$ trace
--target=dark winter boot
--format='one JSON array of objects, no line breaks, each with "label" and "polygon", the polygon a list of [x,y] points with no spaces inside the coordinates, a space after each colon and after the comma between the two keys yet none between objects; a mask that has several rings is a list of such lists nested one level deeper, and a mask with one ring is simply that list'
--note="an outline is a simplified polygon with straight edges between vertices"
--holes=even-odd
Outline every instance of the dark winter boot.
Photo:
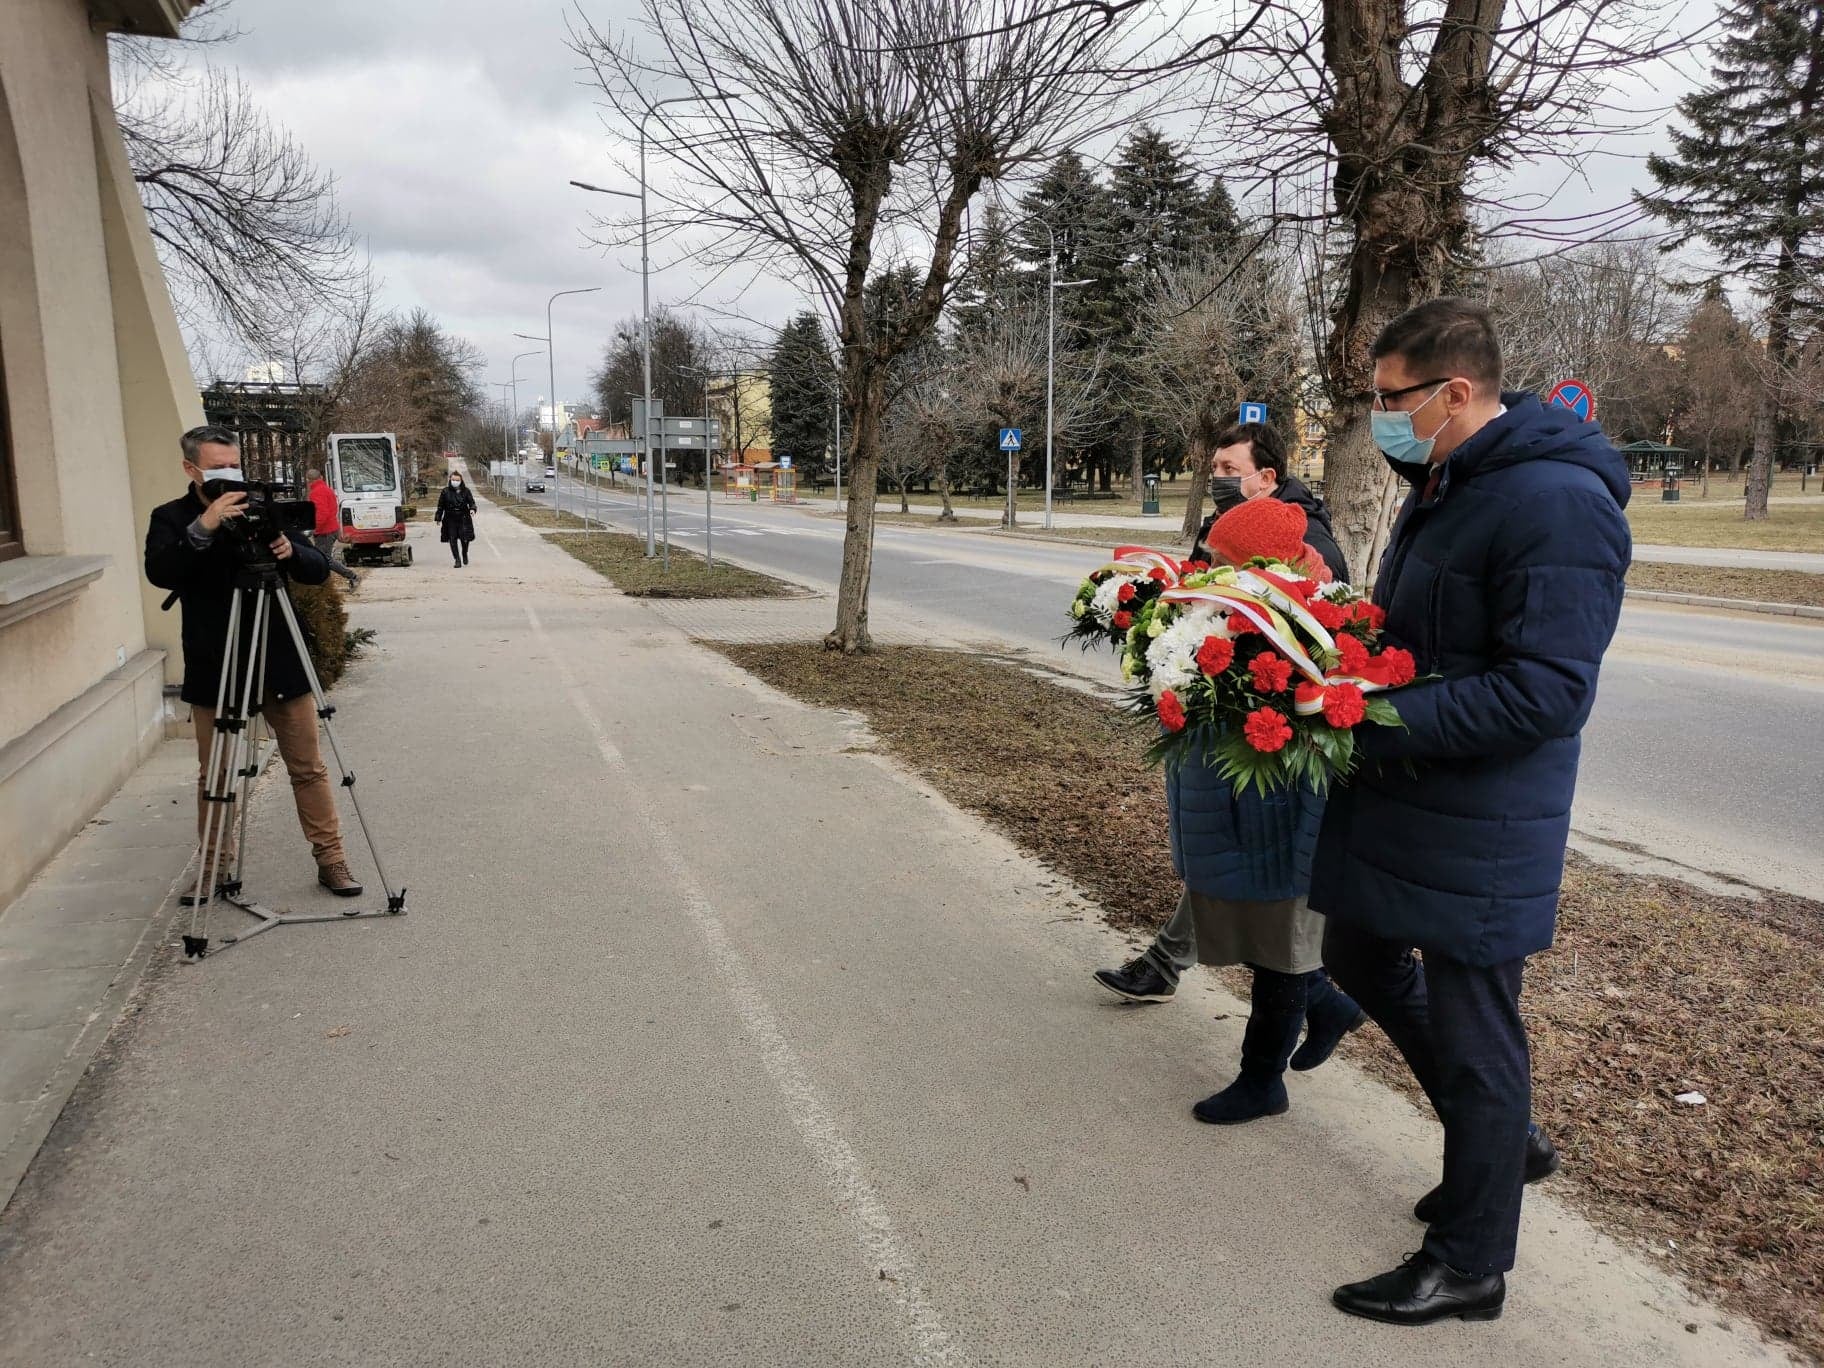
[{"label": "dark winter boot", "polygon": [[1321,969],[1306,976],[1307,985],[1305,1039],[1291,1057],[1290,1066],[1294,1071],[1309,1071],[1326,1062],[1344,1036],[1364,1023],[1365,1014],[1354,1000],[1337,988]]},{"label": "dark winter boot", "polygon": [[1305,1018],[1306,982],[1304,975],[1284,974],[1256,967],[1253,971],[1250,1014],[1243,1041],[1241,1073],[1230,1086],[1193,1106],[1193,1116],[1200,1121],[1220,1125],[1236,1124],[1288,1111],[1289,1103],[1282,1076]]}]

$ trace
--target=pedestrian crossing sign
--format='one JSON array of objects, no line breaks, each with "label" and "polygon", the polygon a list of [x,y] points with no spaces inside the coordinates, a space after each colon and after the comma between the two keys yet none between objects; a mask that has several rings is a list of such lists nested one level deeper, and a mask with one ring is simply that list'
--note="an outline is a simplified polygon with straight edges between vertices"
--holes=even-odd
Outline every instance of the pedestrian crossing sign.
[{"label": "pedestrian crossing sign", "polygon": [[1022,450],[1022,430],[1017,428],[1002,428],[999,434],[999,447],[1000,451],[1015,452]]}]

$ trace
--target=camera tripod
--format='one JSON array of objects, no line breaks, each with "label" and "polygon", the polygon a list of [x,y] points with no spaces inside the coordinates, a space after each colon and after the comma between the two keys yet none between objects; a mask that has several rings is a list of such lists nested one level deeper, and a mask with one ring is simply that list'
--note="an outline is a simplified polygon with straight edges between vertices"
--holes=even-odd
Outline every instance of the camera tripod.
[{"label": "camera tripod", "polygon": [[[185,958],[198,961],[209,953],[208,908],[215,894],[258,920],[252,929],[219,938],[221,949],[242,943],[275,926],[399,915],[406,912],[406,888],[394,892],[356,794],[356,775],[345,765],[331,722],[336,708],[327,702],[275,558],[248,561],[237,569],[216,701],[214,726],[205,778],[205,811],[189,930],[182,938]],[[258,774],[256,735],[265,693],[266,669],[275,609],[305,671],[318,718],[385,893],[385,907],[332,912],[275,911],[243,896],[242,872],[246,853],[251,787]],[[226,869],[221,845],[239,822],[232,872]],[[242,624],[250,628],[243,642]]]}]

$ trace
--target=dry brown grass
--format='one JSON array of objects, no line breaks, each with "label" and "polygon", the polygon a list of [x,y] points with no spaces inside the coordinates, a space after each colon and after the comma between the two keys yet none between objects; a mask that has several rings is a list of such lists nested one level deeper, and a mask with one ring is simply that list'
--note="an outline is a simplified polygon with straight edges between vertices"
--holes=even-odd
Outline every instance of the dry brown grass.
[{"label": "dry brown grass", "polygon": [[1636,561],[1629,569],[1627,580],[1629,588],[1768,602],[1824,607],[1824,575],[1796,571],[1683,565]]},{"label": "dry brown grass", "polygon": [[[1661,1264],[1815,1356],[1824,1355],[1824,905],[1779,895],[1732,900],[1671,881],[1623,873],[1573,857],[1567,870],[1557,946],[1530,964],[1524,1005],[1534,1048],[1535,1112],[1565,1154],[1566,1172],[1553,1191],[1579,1203],[1612,1232],[1651,1249]],[[813,703],[861,711],[887,749],[960,806],[980,814],[1095,897],[1114,926],[1149,933],[1173,906],[1178,889],[1162,850],[1166,820],[1159,774],[1140,763],[1140,737],[1109,705],[988,658],[912,647],[847,658],[808,645],[716,647],[775,687]],[[1411,1077],[1380,1033],[1364,1030],[1346,1044],[1355,1062],[1411,1093]],[[1690,1108],[1672,1100],[1687,1089],[1704,1092],[1708,1104]]]}]

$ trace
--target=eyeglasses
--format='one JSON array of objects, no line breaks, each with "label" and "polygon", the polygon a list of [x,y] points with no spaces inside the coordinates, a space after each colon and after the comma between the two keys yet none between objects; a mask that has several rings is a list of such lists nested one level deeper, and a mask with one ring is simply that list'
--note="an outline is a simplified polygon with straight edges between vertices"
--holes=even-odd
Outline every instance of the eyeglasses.
[{"label": "eyeglasses", "polygon": [[1452,377],[1442,377],[1428,380],[1397,389],[1386,391],[1372,390],[1372,406],[1385,410],[1388,401],[1397,399],[1424,389],[1449,383]]}]

